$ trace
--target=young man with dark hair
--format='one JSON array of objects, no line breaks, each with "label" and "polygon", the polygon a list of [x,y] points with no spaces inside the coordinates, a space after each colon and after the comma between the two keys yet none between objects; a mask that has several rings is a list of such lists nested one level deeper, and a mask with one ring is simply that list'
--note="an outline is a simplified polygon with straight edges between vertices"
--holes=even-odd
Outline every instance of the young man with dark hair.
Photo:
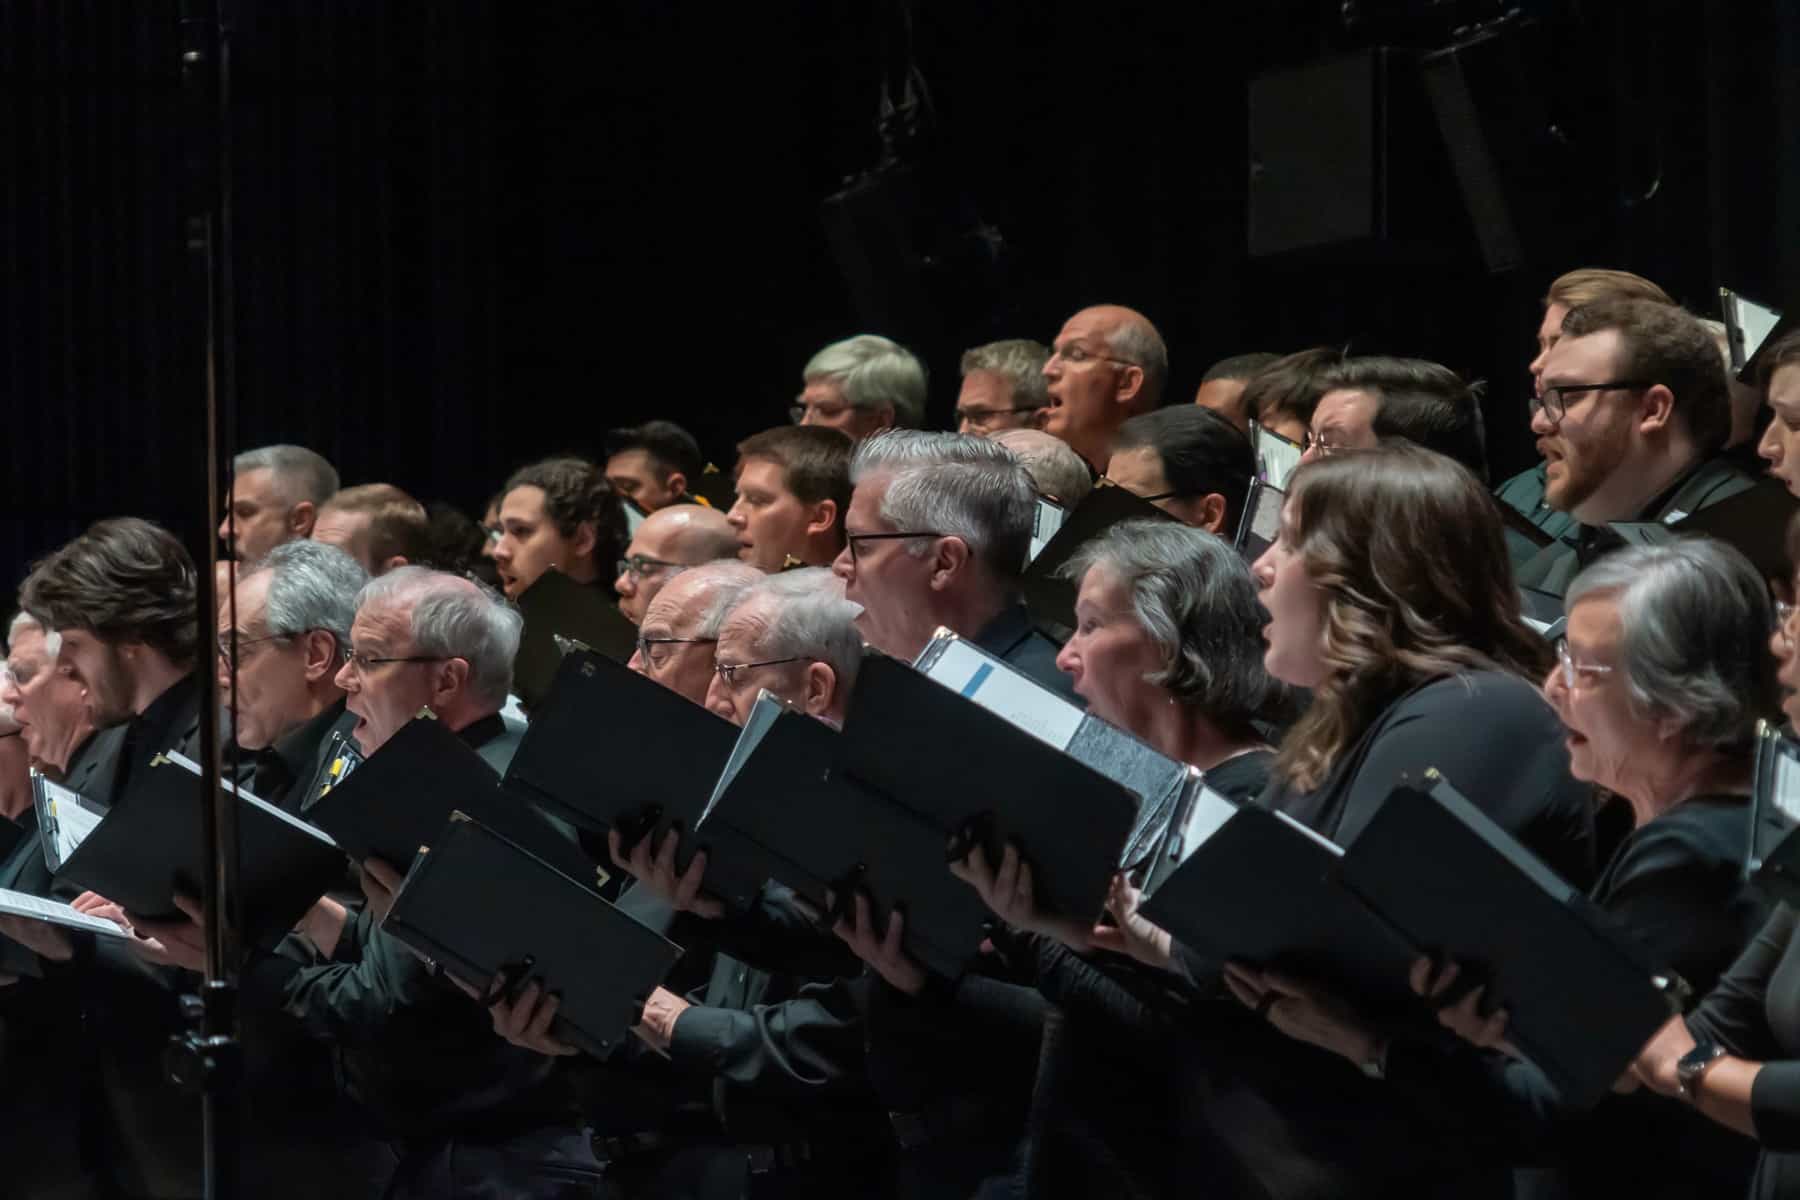
[{"label": "young man with dark hair", "polygon": [[853,442],[847,434],[817,424],[772,428],[739,443],[736,473],[737,498],[727,517],[738,532],[739,558],[769,573],[794,565],[829,566],[843,547],[843,520],[851,498],[850,465]]},{"label": "young man with dark hair", "polygon": [[633,503],[646,514],[690,498],[706,466],[697,440],[681,426],[667,420],[654,420],[635,427],[615,429],[606,438],[605,479],[620,497]]},{"label": "young man with dark hair", "polygon": [[1107,478],[1186,523],[1229,539],[1235,536],[1250,482],[1256,472],[1255,456],[1248,438],[1216,411],[1196,406],[1173,406],[1130,419],[1118,430]]},{"label": "young man with dark hair", "polygon": [[1217,362],[1205,372],[1194,402],[1197,406],[1217,412],[1243,432],[1248,433],[1250,421],[1254,414],[1243,401],[1248,381],[1278,360],[1280,356],[1272,353],[1256,352],[1233,356]]},{"label": "young man with dark hair", "polygon": [[499,515],[501,531],[492,554],[506,596],[515,600],[552,566],[578,583],[605,586],[613,579],[614,566],[629,541],[622,506],[598,466],[584,459],[564,457],[544,460],[516,471],[504,487]]},{"label": "young man with dark hair", "polygon": [[1312,415],[1303,461],[1310,461],[1339,449],[1372,449],[1388,438],[1402,438],[1457,460],[1485,483],[1487,474],[1484,433],[1476,392],[1450,368],[1426,360],[1380,356],[1349,357],[1321,372],[1316,381],[1321,393]]}]

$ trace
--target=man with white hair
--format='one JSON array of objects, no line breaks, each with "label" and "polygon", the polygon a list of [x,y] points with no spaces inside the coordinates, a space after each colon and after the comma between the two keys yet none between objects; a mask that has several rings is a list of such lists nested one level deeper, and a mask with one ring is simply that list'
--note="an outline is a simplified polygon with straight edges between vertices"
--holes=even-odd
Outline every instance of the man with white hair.
[{"label": "man with white hair", "polygon": [[875,335],[859,335],[828,345],[816,353],[803,368],[803,390],[790,410],[796,423],[838,429],[857,441],[881,429],[920,424],[926,403],[926,372],[920,360],[904,347],[887,338]]},{"label": "man with white hair", "polygon": [[315,451],[296,445],[278,444],[240,453],[235,457],[228,495],[228,511],[217,532],[229,555],[242,563],[253,563],[281,542],[310,537],[319,510],[339,489],[339,476],[330,463]]},{"label": "man with white hair", "polygon": [[960,364],[962,379],[955,412],[958,432],[989,436],[1008,430],[1041,428],[1048,415],[1050,401],[1042,371],[1049,356],[1049,349],[1031,339],[1009,339],[974,347],[964,353]]},{"label": "man with white hair", "polygon": [[345,692],[336,682],[356,609],[356,598],[369,578],[364,569],[342,549],[316,541],[295,541],[278,546],[237,580],[234,604],[221,604],[218,617],[218,665],[221,701],[234,711],[237,746],[257,757],[251,788],[261,798],[298,814],[334,731],[348,734],[355,719],[345,709]]},{"label": "man with white hair", "polygon": [[862,642],[855,623],[859,607],[844,598],[844,585],[826,568],[804,568],[770,577],[744,591],[717,634],[714,676],[705,699],[708,709],[740,726],[747,720],[762,690],[795,708],[835,726],[841,725],[862,654]]},{"label": "man with white hair", "polygon": [[423,709],[428,709],[448,729],[461,735],[498,773],[506,770],[519,739],[499,717],[509,692],[523,618],[497,595],[471,579],[410,565],[372,580],[359,593],[348,649],[335,683],[347,693],[347,709],[357,717],[351,732],[365,756],[373,754]]},{"label": "man with white hair", "polygon": [[1081,503],[1093,488],[1093,477],[1087,464],[1063,441],[1039,429],[1013,429],[993,435],[992,440],[1014,454],[1030,476],[1037,493],[1070,510]]},{"label": "man with white hair", "polygon": [[1005,449],[983,438],[943,435],[885,435],[860,445],[852,466],[854,490],[846,521],[846,547],[832,567],[845,582],[847,599],[863,608],[856,624],[867,642],[887,654],[910,661],[918,655],[938,627],[946,627],[1062,695],[1073,697],[1067,677],[1055,667],[1058,645],[1035,629],[1020,598],[1020,577],[1030,539],[1037,500],[1028,474]]},{"label": "man with white hair", "polygon": [[739,547],[737,531],[722,511],[706,506],[682,503],[658,509],[645,518],[635,531],[618,566],[614,589],[619,597],[619,610],[635,624],[640,624],[651,601],[662,587],[685,569],[719,559],[736,558]]},{"label": "man with white hair", "polygon": [[1163,338],[1146,317],[1131,309],[1115,305],[1100,305],[1081,310],[1064,323],[1043,370],[1052,407],[1043,428],[1066,442],[1098,472],[1105,473],[1113,435],[1126,419],[1159,406],[1168,375],[1168,354]]},{"label": "man with white hair", "polygon": [[697,704],[704,704],[714,672],[714,651],[725,616],[744,591],[766,577],[750,564],[733,560],[710,563],[684,571],[661,590],[647,608],[639,629],[637,648],[628,664],[630,668]]}]

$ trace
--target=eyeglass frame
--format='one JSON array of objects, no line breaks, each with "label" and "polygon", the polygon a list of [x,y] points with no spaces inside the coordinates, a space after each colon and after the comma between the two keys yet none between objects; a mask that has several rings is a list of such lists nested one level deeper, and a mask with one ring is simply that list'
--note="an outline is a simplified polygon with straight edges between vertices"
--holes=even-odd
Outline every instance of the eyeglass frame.
[{"label": "eyeglass frame", "polygon": [[835,419],[857,406],[845,400],[835,407],[828,408],[817,405],[810,405],[798,400],[790,404],[788,411],[792,422],[797,425],[802,423],[809,411],[817,411],[824,419]]},{"label": "eyeglass frame", "polygon": [[953,410],[959,425],[965,423],[977,426],[985,426],[989,421],[1001,416],[1040,411],[1048,407],[1047,405],[1028,405],[1003,408],[981,409],[966,409],[958,408]]},{"label": "eyeglass frame", "polygon": [[[684,568],[688,565],[655,558],[641,554],[639,555],[627,555],[617,560],[615,574],[617,576],[629,573],[633,578],[640,581],[648,577],[655,570],[661,570],[669,568]],[[650,564],[653,570],[644,570],[634,563],[634,558],[639,563]]]},{"label": "eyeglass frame", "polygon": [[1322,435],[1316,435],[1312,430],[1308,429],[1303,437],[1301,445],[1304,453],[1316,450],[1319,457],[1328,457],[1339,451],[1351,448],[1340,443],[1326,442]]},{"label": "eyeglass frame", "polygon": [[[1631,380],[1622,380],[1604,383],[1559,385],[1548,385],[1528,398],[1528,407],[1533,414],[1542,409],[1552,424],[1557,424],[1566,417],[1568,406],[1568,393],[1588,393],[1612,390],[1640,390],[1655,386],[1654,382]],[[1550,403],[1551,393],[1555,393],[1555,404]]]},{"label": "eyeglass frame", "polygon": [[783,665],[798,662],[817,662],[817,658],[802,655],[776,659],[733,664],[715,661],[713,670],[716,675],[725,682],[726,686],[733,688],[739,686],[738,673],[749,669],[774,665]]},{"label": "eyeglass frame", "polygon": [[1613,673],[1615,668],[1608,665],[1592,663],[1579,663],[1574,660],[1566,636],[1558,638],[1555,644],[1555,650],[1566,688],[1571,691],[1577,690],[1579,675],[1607,675]]},{"label": "eyeglass frame", "polygon": [[857,542],[867,540],[897,540],[926,537],[936,538],[954,535],[930,531],[912,532],[870,533],[846,533],[845,538],[853,564],[859,562]]},{"label": "eyeglass frame", "polygon": [[344,663],[355,667],[359,675],[367,674],[371,667],[393,663],[421,663],[444,662],[467,657],[460,655],[422,655],[370,657],[359,652],[353,647],[344,647],[339,654]]},{"label": "eyeglass frame", "polygon": [[1071,355],[1066,349],[1053,347],[1050,357],[1046,363],[1060,358],[1066,364],[1079,366],[1092,361],[1108,361],[1116,365],[1137,367],[1143,371],[1143,364],[1132,360],[1123,359],[1115,356],[1090,352],[1078,343],[1069,348],[1079,352],[1077,355]]},{"label": "eyeglass frame", "polygon": [[235,665],[241,660],[242,652],[249,647],[277,640],[291,640],[312,630],[303,630],[289,633],[274,633],[252,638],[232,637],[220,634],[217,638],[217,648],[220,659],[228,664]]},{"label": "eyeglass frame", "polygon": [[642,662],[647,666],[661,670],[664,664],[658,662],[653,658],[650,650],[650,646],[685,644],[718,644],[718,637],[674,637],[648,638],[641,635],[635,640],[635,649]]}]

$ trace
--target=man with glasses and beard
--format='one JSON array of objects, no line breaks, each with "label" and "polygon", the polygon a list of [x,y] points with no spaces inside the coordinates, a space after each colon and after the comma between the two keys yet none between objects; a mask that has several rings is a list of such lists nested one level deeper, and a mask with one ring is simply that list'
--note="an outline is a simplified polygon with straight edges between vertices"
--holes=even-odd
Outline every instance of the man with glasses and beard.
[{"label": "man with glasses and beard", "polygon": [[1698,321],[1680,309],[1646,300],[1604,300],[1569,311],[1560,337],[1544,356],[1539,394],[1533,399],[1532,427],[1546,465],[1545,503],[1574,517],[1576,527],[1521,565],[1518,583],[1559,596],[1583,566],[1620,541],[1606,526],[1612,522],[1676,522],[1684,516],[1750,488],[1755,481],[1718,454],[1730,430],[1731,412],[1725,373],[1715,342]]}]

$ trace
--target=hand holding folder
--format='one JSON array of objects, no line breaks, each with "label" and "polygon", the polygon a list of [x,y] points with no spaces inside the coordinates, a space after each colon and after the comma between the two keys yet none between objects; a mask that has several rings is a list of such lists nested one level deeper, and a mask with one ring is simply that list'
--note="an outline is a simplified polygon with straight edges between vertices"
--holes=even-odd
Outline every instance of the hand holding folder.
[{"label": "hand holding folder", "polygon": [[457,813],[412,865],[381,927],[386,932],[463,983],[485,990],[488,1001],[507,997],[515,1005],[530,982],[538,981],[541,994],[560,996],[560,1006],[543,1031],[554,1040],[600,1056],[610,1052],[639,1018],[643,1005],[681,954],[679,948],[610,904],[589,886],[465,814]]}]

